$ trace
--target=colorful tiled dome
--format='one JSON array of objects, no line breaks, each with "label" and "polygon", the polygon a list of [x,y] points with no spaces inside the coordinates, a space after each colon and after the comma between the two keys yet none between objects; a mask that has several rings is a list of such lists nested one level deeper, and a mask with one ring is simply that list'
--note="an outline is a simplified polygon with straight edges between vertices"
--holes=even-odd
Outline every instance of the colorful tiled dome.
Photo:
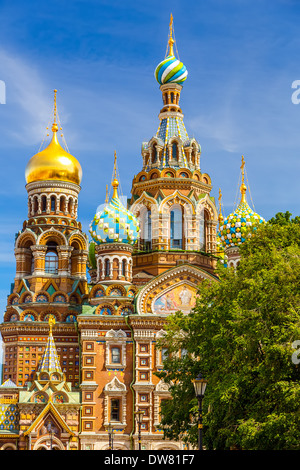
[{"label": "colorful tiled dome", "polygon": [[118,181],[115,179],[112,184],[114,189],[113,195],[110,203],[105,206],[103,211],[96,213],[92,222],[91,222],[89,231],[93,240],[96,244],[117,242],[131,244],[133,245],[137,240],[139,231],[139,224],[136,217],[122,205],[117,193]]},{"label": "colorful tiled dome", "polygon": [[186,68],[184,64],[177,59],[174,55],[169,55],[166,59],[159,63],[155,70],[155,77],[159,84],[162,85],[168,83],[173,83],[182,84],[186,80],[188,73]]},{"label": "colorful tiled dome", "polygon": [[263,218],[252,210],[246,201],[241,201],[241,202],[235,211],[226,218],[224,220],[223,225],[220,226],[220,230],[218,234],[218,237],[223,247],[237,246],[245,242],[247,235],[257,229],[257,226],[265,222]]}]

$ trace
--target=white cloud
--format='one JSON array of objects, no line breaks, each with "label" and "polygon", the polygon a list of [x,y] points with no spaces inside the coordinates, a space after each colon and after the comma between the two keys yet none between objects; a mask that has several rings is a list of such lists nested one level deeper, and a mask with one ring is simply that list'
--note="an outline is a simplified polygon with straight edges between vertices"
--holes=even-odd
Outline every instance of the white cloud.
[{"label": "white cloud", "polygon": [[49,91],[45,87],[45,82],[36,66],[15,54],[7,52],[4,48],[0,49],[1,77],[5,82],[6,86],[6,94],[7,118],[14,119],[14,125],[9,125],[8,129],[11,133],[11,137],[17,139],[20,143],[29,145],[41,141],[41,137],[46,134],[46,125],[51,115],[51,105],[49,99]]}]

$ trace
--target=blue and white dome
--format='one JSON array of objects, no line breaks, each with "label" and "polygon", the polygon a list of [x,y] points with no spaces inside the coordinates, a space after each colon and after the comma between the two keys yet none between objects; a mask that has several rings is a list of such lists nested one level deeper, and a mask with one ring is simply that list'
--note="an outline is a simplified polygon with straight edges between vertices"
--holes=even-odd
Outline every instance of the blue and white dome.
[{"label": "blue and white dome", "polygon": [[184,64],[177,59],[174,55],[169,55],[166,59],[159,63],[155,70],[155,77],[159,84],[162,85],[168,83],[174,83],[181,84],[187,79],[188,72]]},{"label": "blue and white dome", "polygon": [[125,243],[133,245],[137,241],[139,233],[139,223],[136,217],[122,205],[117,193],[118,181],[115,179],[113,183],[114,192],[111,201],[104,208],[102,212],[96,213],[90,225],[89,231],[93,240],[96,244],[120,242],[121,243]]}]

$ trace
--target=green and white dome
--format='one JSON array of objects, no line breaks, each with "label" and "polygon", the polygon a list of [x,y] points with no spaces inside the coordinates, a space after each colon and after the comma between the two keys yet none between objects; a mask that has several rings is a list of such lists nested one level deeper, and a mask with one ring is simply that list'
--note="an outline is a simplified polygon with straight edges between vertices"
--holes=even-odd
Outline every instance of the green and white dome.
[{"label": "green and white dome", "polygon": [[117,193],[118,181],[115,179],[112,184],[114,189],[113,195],[111,201],[104,208],[102,212],[96,213],[90,225],[89,231],[95,244],[110,243],[118,242],[121,243],[125,243],[133,245],[137,241],[139,232],[139,224],[136,217],[122,205]]}]

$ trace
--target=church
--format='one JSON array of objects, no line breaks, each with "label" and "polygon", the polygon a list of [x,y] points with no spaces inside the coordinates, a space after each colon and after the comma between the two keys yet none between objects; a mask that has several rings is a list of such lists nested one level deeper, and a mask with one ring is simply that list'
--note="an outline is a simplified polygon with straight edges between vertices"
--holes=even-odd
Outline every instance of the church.
[{"label": "church", "polygon": [[244,158],[241,167],[242,182],[240,204],[227,218],[222,215],[220,191],[219,208],[211,195],[212,183],[210,176],[201,167],[201,146],[195,138],[189,137],[180,103],[181,93],[188,74],[185,65],[177,59],[174,52],[173,19],[171,15],[167,55],[154,70],[162,95],[162,107],[159,112],[158,130],[149,141],[143,142],[141,148],[141,165],[133,179],[130,198],[125,205],[119,192],[120,182],[116,152],[114,157],[113,176],[107,196],[100,209],[91,219],[89,234],[84,233],[77,217],[82,170],[79,162],[59,140],[60,124],[57,111],[57,94],[55,89],[51,142],[28,161],[25,171],[28,208],[28,217],[16,236],[14,250],[17,270],[0,327],[4,348],[0,395],[0,449],[5,450],[144,450],[185,449],[184,443],[166,440],[160,428],[160,410],[162,401],[171,398],[169,388],[155,373],[163,369],[163,361],[167,351],[156,348],[157,341],[163,335],[168,316],[178,311],[189,313],[195,305],[198,285],[204,280],[219,282],[214,270],[221,259],[229,268],[237,266],[239,259],[239,245],[244,242],[248,234],[264,221],[247,203]]}]

